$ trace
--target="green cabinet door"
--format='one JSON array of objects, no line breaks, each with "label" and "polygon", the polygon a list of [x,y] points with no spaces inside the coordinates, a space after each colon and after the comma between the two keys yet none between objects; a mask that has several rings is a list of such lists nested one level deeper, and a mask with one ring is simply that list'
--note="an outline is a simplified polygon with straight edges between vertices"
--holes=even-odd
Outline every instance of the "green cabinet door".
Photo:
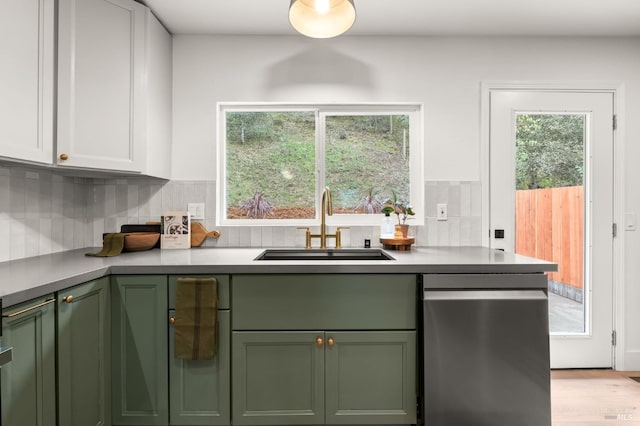
[{"label": "green cabinet door", "polygon": [[415,424],[417,395],[416,382],[416,331],[374,331],[332,332],[326,331],[325,367],[326,424]]},{"label": "green cabinet door", "polygon": [[[218,335],[216,356],[210,360],[191,360],[179,359],[174,356],[175,343],[173,327],[170,327],[169,338],[169,368],[170,390],[170,424],[183,426],[200,425],[230,425],[230,311],[218,311],[217,316]],[[174,311],[169,311],[169,316],[173,317]]]},{"label": "green cabinet door", "polygon": [[8,426],[56,426],[55,347],[55,298],[51,297],[35,300],[5,310],[3,322],[3,345],[13,348],[13,360],[1,368],[1,378],[2,424]]},{"label": "green cabinet door", "polygon": [[324,423],[324,332],[232,332],[232,417],[234,425],[303,425]]},{"label": "green cabinet door", "polygon": [[111,424],[110,401],[110,323],[109,296],[109,278],[101,278],[66,290],[58,294],[58,375],[59,413],[60,425],[71,426],[103,426]]},{"label": "green cabinet door", "polygon": [[112,277],[112,421],[114,425],[167,425],[169,420],[168,411],[168,364],[167,277],[163,275],[121,275]]}]

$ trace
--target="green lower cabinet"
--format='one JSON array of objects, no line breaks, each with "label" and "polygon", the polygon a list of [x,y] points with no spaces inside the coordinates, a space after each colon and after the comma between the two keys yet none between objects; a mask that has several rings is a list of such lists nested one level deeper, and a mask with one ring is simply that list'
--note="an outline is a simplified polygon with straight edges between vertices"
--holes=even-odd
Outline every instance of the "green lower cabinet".
[{"label": "green lower cabinet", "polygon": [[327,344],[325,351],[325,424],[415,424],[417,395],[416,380],[416,335],[414,331],[378,331],[332,332],[325,332]]},{"label": "green lower cabinet", "polygon": [[324,423],[324,357],[323,332],[232,332],[232,419],[234,425],[303,425]]},{"label": "green lower cabinet", "polygon": [[9,317],[3,318],[3,346],[13,347],[13,360],[1,368],[2,425],[11,426],[56,426],[55,335],[55,298],[51,296],[6,309],[3,313]]},{"label": "green lower cabinet", "polygon": [[[230,425],[230,362],[229,358],[230,338],[230,311],[219,311],[217,315],[217,355],[212,360],[185,360],[174,357],[174,336],[173,327],[170,327],[169,340],[169,370],[170,392],[170,424],[182,426],[203,425]],[[172,318],[174,311],[169,310],[169,314]]]},{"label": "green lower cabinet", "polygon": [[112,277],[112,421],[113,425],[156,425],[165,426],[169,424],[168,365],[167,277],[163,275],[120,275]]},{"label": "green lower cabinet", "polygon": [[415,424],[417,395],[416,380],[416,331],[402,331],[306,332],[289,331],[285,332],[232,332],[233,357],[232,370],[233,396],[233,425],[346,424]]},{"label": "green lower cabinet", "polygon": [[67,426],[109,426],[111,422],[110,401],[110,320],[109,297],[109,278],[102,278],[66,290],[58,294],[58,392],[59,424]]}]

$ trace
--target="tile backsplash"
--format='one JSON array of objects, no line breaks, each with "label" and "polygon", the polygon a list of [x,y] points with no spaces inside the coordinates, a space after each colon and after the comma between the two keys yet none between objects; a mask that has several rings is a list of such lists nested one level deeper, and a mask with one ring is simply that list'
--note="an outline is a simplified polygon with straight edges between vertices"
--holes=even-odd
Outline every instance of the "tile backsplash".
[{"label": "tile backsplash", "polygon": [[[280,247],[303,246],[304,238],[295,227],[215,227],[216,188],[215,181],[169,181],[140,177],[131,177],[108,179],[72,177],[45,170],[0,165],[0,227],[5,233],[5,238],[0,239],[0,262],[78,248],[101,246],[103,232],[115,232],[125,223],[141,223],[158,220],[163,211],[184,210],[189,202],[205,203],[205,228],[220,230],[222,235],[218,240],[207,239],[203,245],[213,247]],[[479,245],[481,241],[481,187],[478,181],[427,181],[425,185],[425,226],[413,226],[417,246],[447,245]],[[352,227],[343,233],[343,246],[348,247],[361,247],[365,238],[371,240],[374,246],[378,245],[379,226]],[[436,221],[436,205],[445,202],[448,206],[448,221]]]}]

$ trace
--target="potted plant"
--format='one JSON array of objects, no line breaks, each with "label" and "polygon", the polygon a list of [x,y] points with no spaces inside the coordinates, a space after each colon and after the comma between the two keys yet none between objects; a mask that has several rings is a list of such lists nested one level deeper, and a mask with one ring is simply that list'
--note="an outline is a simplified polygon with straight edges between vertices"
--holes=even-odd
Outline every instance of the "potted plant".
[{"label": "potted plant", "polygon": [[415,215],[411,205],[400,200],[399,200],[395,191],[392,191],[393,197],[385,202],[382,212],[385,215],[393,213],[396,215],[398,223],[395,226],[395,238],[407,238],[409,225],[405,223],[411,216]]}]

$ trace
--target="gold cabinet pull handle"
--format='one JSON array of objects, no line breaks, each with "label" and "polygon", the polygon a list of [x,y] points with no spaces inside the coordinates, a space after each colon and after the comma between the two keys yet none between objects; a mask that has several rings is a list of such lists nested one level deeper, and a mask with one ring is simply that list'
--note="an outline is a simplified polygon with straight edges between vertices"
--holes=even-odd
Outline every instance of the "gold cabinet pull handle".
[{"label": "gold cabinet pull handle", "polygon": [[317,337],[316,340],[316,345],[318,346],[322,346],[323,344],[324,343],[322,338],[321,337]]},{"label": "gold cabinet pull handle", "polygon": [[73,303],[74,299],[74,297],[73,295],[69,295],[69,296],[64,297],[63,301],[68,304],[69,304]]},{"label": "gold cabinet pull handle", "polygon": [[170,317],[169,319],[169,323],[171,324],[175,324],[176,320],[175,317]]},{"label": "gold cabinet pull handle", "polygon": [[68,159],[68,155],[66,153],[62,153],[61,155],[60,153],[59,159],[64,161]]},{"label": "gold cabinet pull handle", "polygon": [[330,337],[330,338],[327,339],[327,344],[329,347],[333,347],[335,344],[335,343],[334,339]]},{"label": "gold cabinet pull handle", "polygon": [[15,317],[26,313],[32,311],[49,304],[55,302],[56,299],[50,298],[52,299],[47,299],[44,301],[40,303],[13,313],[9,314],[2,315],[3,318],[13,318]]}]

